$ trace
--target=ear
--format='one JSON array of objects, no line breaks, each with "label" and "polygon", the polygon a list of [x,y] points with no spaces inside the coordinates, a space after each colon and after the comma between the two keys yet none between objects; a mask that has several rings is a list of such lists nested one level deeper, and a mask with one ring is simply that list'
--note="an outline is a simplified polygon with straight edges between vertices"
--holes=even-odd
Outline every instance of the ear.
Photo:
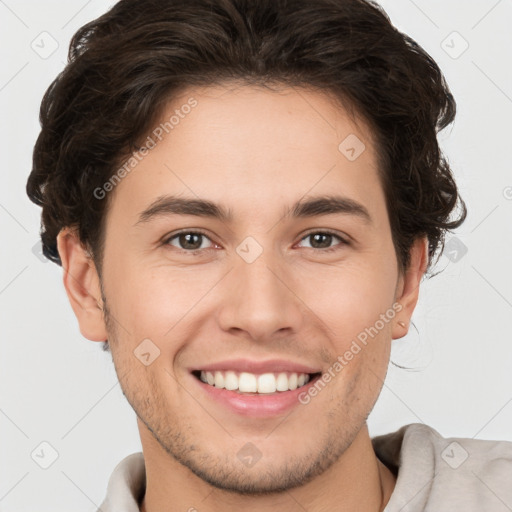
[{"label": "ear", "polygon": [[57,245],[64,272],[63,283],[72,308],[78,320],[81,334],[86,338],[92,341],[106,341],[108,336],[104,322],[100,283],[98,274],[92,258],[82,245],[75,230],[68,228],[63,228],[57,236]]},{"label": "ear", "polygon": [[420,283],[428,264],[428,241],[427,237],[422,237],[415,240],[410,251],[410,264],[405,274],[400,275],[398,282],[395,301],[399,303],[402,309],[396,314],[393,325],[392,335],[392,339],[400,339],[408,333],[411,318],[417,303],[419,295]]}]

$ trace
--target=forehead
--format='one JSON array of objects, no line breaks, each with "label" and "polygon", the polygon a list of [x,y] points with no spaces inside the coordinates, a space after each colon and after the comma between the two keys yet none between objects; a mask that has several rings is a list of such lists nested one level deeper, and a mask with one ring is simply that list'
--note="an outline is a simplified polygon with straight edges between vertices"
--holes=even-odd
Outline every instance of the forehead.
[{"label": "forehead", "polygon": [[333,97],[319,91],[293,87],[283,87],[276,89],[233,84],[207,87],[195,87],[184,90],[166,105],[148,136],[156,143],[113,190],[115,208],[140,212],[159,196],[166,194],[182,194],[231,204],[230,211],[259,212],[270,211],[274,202],[281,215],[284,204],[291,204],[309,193],[315,195],[338,192],[360,202],[375,203],[382,199],[372,133],[361,119],[350,116]]},{"label": "forehead", "polygon": [[[180,131],[184,137],[197,133],[204,135],[208,131],[208,137],[203,139],[202,146],[206,148],[229,137],[233,144],[227,147],[217,146],[216,155],[221,154],[224,149],[232,154],[234,149],[243,148],[246,153],[252,149],[256,154],[261,147],[267,147],[275,153],[281,151],[288,158],[292,158],[294,149],[297,154],[309,152],[319,144],[332,146],[336,146],[349,135],[357,135],[373,151],[373,134],[362,118],[348,111],[345,104],[329,92],[316,89],[287,86],[281,84],[270,87],[258,86],[228,82],[222,85],[186,89],[168,103],[155,125],[162,126],[173,118],[173,125],[165,134]],[[187,106],[192,102],[197,105],[192,109]],[[180,114],[179,118],[172,113]],[[179,123],[182,129],[178,131]]]}]

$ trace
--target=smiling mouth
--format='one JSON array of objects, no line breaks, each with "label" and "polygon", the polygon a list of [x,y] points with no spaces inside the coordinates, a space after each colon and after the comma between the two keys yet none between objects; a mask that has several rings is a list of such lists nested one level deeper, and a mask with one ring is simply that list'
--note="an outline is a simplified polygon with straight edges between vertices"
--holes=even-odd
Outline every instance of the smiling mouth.
[{"label": "smiling mouth", "polygon": [[307,373],[285,372],[256,374],[247,372],[225,371],[207,371],[195,370],[191,374],[202,382],[213,387],[235,392],[239,394],[249,395],[276,394],[295,390],[304,386],[314,379],[320,376],[320,372],[311,374]]}]

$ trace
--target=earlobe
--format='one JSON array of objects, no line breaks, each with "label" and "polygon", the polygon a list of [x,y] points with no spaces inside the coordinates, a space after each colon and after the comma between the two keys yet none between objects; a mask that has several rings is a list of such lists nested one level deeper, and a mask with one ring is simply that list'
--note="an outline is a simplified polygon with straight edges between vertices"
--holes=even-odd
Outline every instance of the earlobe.
[{"label": "earlobe", "polygon": [[96,268],[92,259],[81,243],[75,230],[68,228],[64,228],[57,237],[57,245],[63,268],[63,283],[72,308],[78,321],[81,334],[86,338],[92,341],[107,341],[107,336],[103,315],[100,284]]},{"label": "earlobe", "polygon": [[415,240],[410,251],[410,264],[404,275],[400,277],[395,301],[401,305],[400,311],[396,316],[396,320],[393,326],[392,339],[397,339],[401,338],[407,334],[411,319],[418,300],[421,280],[425,273],[428,265],[428,239],[424,237]]}]

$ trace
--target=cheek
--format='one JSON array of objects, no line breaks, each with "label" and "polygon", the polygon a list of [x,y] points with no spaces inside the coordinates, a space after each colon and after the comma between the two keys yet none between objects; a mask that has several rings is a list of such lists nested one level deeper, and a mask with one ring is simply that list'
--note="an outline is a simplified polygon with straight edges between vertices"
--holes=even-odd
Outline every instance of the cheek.
[{"label": "cheek", "polygon": [[116,310],[119,316],[119,320],[136,339],[151,338],[163,349],[169,344],[170,339],[175,338],[180,332],[180,338],[184,336],[183,329],[187,327],[190,318],[193,318],[197,308],[202,308],[202,300],[215,285],[219,279],[216,273],[210,272],[201,272],[192,268],[186,269],[174,269],[164,266],[159,266],[148,270],[137,267],[125,272],[127,278],[122,280],[115,289]]},{"label": "cheek", "polygon": [[330,266],[322,272],[318,272],[313,281],[315,286],[304,286],[303,293],[312,308],[332,330],[336,336],[344,339],[355,336],[360,332],[374,325],[381,315],[386,313],[393,305],[396,277],[389,265],[384,264],[376,258],[372,261],[363,262],[361,257],[360,261],[355,260],[337,268]]},{"label": "cheek", "polygon": [[325,327],[326,343],[330,344],[329,351],[334,362],[340,363],[331,369],[336,384],[330,388],[332,393],[331,400],[336,401],[341,393],[351,400],[359,400],[362,395],[371,401],[381,388],[388,366],[392,326],[395,311],[392,307],[394,299],[395,277],[391,265],[376,257],[369,263],[363,263],[362,258],[352,265],[347,265],[333,271],[333,266],[326,270],[325,278],[314,281],[319,285],[310,289],[309,300],[313,306],[313,310],[322,320]]},{"label": "cheek", "polygon": [[133,283],[123,299],[124,307],[123,314],[131,326],[133,332],[137,332],[145,336],[150,336],[162,338],[176,325],[190,307],[190,300],[191,290],[183,286],[179,280],[166,280],[153,277],[142,278]]}]

